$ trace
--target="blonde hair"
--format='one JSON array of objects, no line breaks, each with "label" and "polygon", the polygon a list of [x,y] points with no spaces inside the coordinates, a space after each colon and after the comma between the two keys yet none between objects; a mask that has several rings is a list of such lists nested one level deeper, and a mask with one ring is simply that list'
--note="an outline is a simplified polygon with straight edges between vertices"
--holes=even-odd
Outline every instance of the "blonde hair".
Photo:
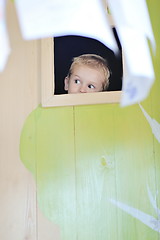
[{"label": "blonde hair", "polygon": [[110,70],[109,69],[107,61],[102,57],[98,55],[94,54],[84,54],[77,57],[74,57],[71,65],[67,76],[70,77],[73,72],[73,68],[76,67],[74,66],[80,64],[88,66],[92,68],[96,68],[98,70],[102,70],[104,74],[104,80],[103,91],[107,90],[109,86],[109,78],[111,74]]}]

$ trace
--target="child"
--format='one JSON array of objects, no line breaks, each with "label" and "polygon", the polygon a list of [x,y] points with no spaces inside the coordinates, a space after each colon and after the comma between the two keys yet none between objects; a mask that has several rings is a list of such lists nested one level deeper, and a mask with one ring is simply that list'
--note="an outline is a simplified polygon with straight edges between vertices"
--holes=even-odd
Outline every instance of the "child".
[{"label": "child", "polygon": [[73,58],[73,61],[69,70],[69,72],[66,78],[65,79],[65,89],[69,94],[72,93],[86,93],[99,92],[104,91],[108,89],[109,83],[110,72],[106,60],[98,55],[92,54],[84,54],[77,57]]}]

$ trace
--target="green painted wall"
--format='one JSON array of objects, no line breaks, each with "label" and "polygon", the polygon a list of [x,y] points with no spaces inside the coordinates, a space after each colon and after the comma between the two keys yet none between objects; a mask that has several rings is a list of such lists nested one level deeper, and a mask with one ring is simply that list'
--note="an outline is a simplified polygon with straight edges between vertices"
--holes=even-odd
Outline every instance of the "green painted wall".
[{"label": "green painted wall", "polygon": [[[105,239],[114,240],[158,240],[160,229],[160,214],[157,209],[160,205],[160,156],[160,144],[152,132],[151,127],[138,104],[128,107],[122,108],[117,104],[105,104],[99,105],[70,107],[48,108],[37,107],[29,116],[24,124],[21,136],[20,145],[20,153],[21,159],[24,164],[34,175],[37,185],[37,190],[39,206],[46,217],[60,226],[62,239],[65,240],[107,240]],[[159,66],[160,60],[160,37],[159,33],[160,19],[159,15],[160,9],[160,5],[159,1],[151,1],[147,0],[151,17],[157,45],[156,55],[152,55],[156,74],[156,80],[150,94],[146,100],[141,104],[149,116],[157,121],[157,126],[160,126],[160,109],[159,105],[160,101],[160,70]]]}]

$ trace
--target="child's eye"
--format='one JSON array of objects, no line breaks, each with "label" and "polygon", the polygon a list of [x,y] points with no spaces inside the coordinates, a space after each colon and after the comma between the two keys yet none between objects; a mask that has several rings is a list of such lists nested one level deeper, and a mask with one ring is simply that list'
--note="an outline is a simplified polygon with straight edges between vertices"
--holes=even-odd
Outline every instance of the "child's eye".
[{"label": "child's eye", "polygon": [[80,80],[76,79],[75,82],[77,84],[81,83],[80,82]]},{"label": "child's eye", "polygon": [[89,87],[87,88],[94,89],[95,87],[95,86],[91,84],[87,86]]}]

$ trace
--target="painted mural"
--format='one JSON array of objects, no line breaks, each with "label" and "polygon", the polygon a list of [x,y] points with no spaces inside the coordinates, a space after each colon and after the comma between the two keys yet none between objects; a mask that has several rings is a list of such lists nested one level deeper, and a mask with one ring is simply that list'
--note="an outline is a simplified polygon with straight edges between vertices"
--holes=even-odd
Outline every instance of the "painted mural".
[{"label": "painted mural", "polygon": [[107,240],[158,240],[160,231],[160,128],[160,83],[159,79],[160,73],[159,67],[160,57],[160,39],[158,31],[156,14],[157,10],[155,6],[150,6],[151,2],[147,2],[152,11],[153,27],[157,44],[156,55],[153,56],[153,61],[156,72],[156,80],[149,96],[144,102],[123,108],[116,104],[91,105],[72,107],[43,108],[39,106],[28,116],[22,130],[20,142],[20,153],[21,159],[24,164],[32,173],[35,179],[37,186],[37,191],[38,205],[45,216],[52,222],[57,224],[60,228],[62,240]]},{"label": "painted mural", "polygon": [[[60,226],[62,239],[67,240],[72,239],[76,239],[78,234],[79,239],[145,239],[158,239],[159,229],[159,188],[158,184],[159,174],[159,143],[157,138],[152,132],[150,125],[138,104],[128,108],[121,108],[117,105],[108,104],[110,105],[102,105],[56,108],[51,108],[45,109],[40,106],[32,112],[25,122],[21,137],[21,143],[20,148],[22,161],[25,165],[33,174],[37,183],[38,204],[41,210],[47,218]],[[151,112],[151,106],[148,100],[147,107]]]}]

